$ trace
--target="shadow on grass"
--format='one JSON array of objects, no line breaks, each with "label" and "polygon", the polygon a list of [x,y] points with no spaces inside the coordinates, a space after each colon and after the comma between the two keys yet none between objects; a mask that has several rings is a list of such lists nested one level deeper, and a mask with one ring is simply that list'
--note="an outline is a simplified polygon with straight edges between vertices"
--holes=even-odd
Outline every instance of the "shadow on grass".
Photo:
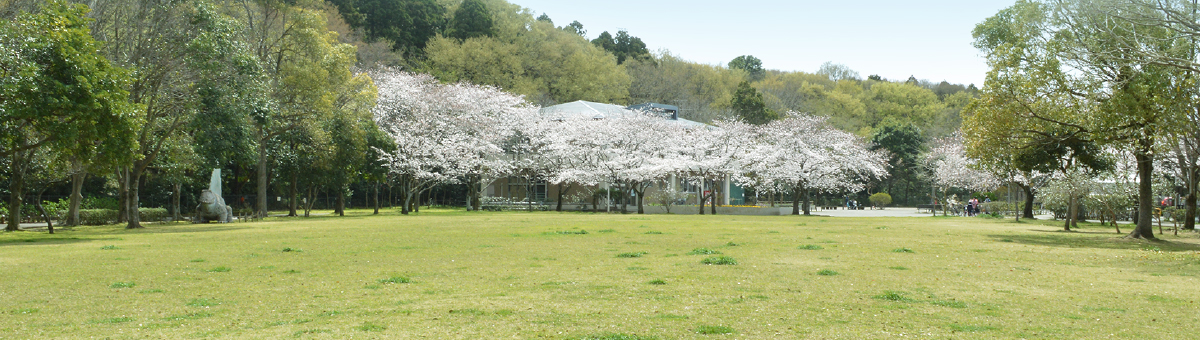
[{"label": "shadow on grass", "polygon": [[1200,251],[1200,245],[1192,243],[1176,242],[1161,240],[1152,241],[1124,238],[1124,234],[1117,234],[1113,232],[1107,232],[1089,231],[1077,232],[1034,230],[1045,235],[987,235],[993,240],[999,242],[1009,242],[1023,244],[1056,247],[1141,250],[1148,249],[1177,252],[1182,251]]},{"label": "shadow on grass", "polygon": [[0,247],[7,246],[24,246],[47,245],[56,245],[76,243],[87,242],[111,240],[118,240],[118,238],[109,237],[103,238],[72,237],[44,234],[34,234],[34,237],[10,239],[0,240]]}]

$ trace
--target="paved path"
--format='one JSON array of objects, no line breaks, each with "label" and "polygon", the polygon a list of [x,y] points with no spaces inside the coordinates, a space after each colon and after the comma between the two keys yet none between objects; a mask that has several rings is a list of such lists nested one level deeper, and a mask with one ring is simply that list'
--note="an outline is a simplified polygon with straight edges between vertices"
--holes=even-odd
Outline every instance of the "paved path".
[{"label": "paved path", "polygon": [[[933,215],[927,211],[918,213],[916,208],[896,207],[892,208],[859,210],[814,210],[810,213],[814,215],[821,215],[835,217],[929,217]],[[1040,216],[1034,216],[1038,219],[1053,219],[1052,215],[1042,215]],[[942,213],[939,210],[939,215]]]}]

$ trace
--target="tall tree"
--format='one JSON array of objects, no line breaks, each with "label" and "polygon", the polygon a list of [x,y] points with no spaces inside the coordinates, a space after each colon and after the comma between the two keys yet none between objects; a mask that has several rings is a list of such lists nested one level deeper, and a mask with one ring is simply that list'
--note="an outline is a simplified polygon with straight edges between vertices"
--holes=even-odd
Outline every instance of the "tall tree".
[{"label": "tall tree", "polygon": [[606,31],[592,41],[593,44],[616,56],[618,64],[622,64],[629,60],[644,60],[651,57],[650,53],[645,44],[640,38],[630,35],[626,30],[619,30],[615,37],[611,35]]},{"label": "tall tree", "polygon": [[887,150],[889,170],[890,175],[882,183],[883,189],[903,204],[914,204],[919,202],[915,197],[925,197],[919,194],[924,191],[922,186],[925,182],[921,180],[922,174],[919,155],[925,150],[925,137],[920,128],[911,122],[894,119],[888,119],[875,130],[870,139],[872,151]]},{"label": "tall tree", "polygon": [[[493,20],[491,14],[486,4],[480,0],[464,0],[455,12],[449,28],[449,36],[453,37],[460,40],[471,38],[490,36],[494,35]],[[545,14],[542,15],[547,19],[544,21],[553,24]],[[543,21],[540,17],[538,21]]]},{"label": "tall tree", "polygon": [[762,79],[765,75],[765,69],[763,68],[761,60],[751,55],[744,55],[735,58],[728,63],[728,67],[731,69],[739,69],[746,72],[749,80],[754,81]]},{"label": "tall tree", "polygon": [[740,117],[748,123],[756,125],[765,124],[779,118],[778,114],[772,110],[766,107],[761,94],[747,82],[743,81],[738,87],[733,97],[730,105],[733,111]]},{"label": "tall tree", "polygon": [[[0,82],[0,157],[8,158],[10,166],[10,198],[7,230],[17,230],[20,220],[27,166],[38,149],[48,148],[58,153],[88,159],[96,156],[99,145],[111,150],[135,150],[132,135],[136,106],[130,104],[125,86],[130,82],[126,71],[111,64],[99,51],[101,45],[94,40],[88,27],[92,20],[87,17],[89,8],[56,0],[45,3],[37,13],[23,13],[11,22],[3,22],[0,28],[0,50],[3,76]],[[109,157],[125,157],[129,153],[104,153]]]}]

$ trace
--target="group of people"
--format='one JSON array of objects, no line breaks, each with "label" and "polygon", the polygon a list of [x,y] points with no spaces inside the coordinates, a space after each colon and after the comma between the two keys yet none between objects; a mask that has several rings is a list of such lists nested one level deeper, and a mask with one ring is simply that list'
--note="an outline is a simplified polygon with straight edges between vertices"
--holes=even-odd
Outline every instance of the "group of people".
[{"label": "group of people", "polygon": [[[968,202],[965,207],[965,214],[968,216],[977,216],[981,212],[981,202],[976,198],[971,198]],[[990,202],[990,198],[985,198],[985,201],[983,203]]]}]

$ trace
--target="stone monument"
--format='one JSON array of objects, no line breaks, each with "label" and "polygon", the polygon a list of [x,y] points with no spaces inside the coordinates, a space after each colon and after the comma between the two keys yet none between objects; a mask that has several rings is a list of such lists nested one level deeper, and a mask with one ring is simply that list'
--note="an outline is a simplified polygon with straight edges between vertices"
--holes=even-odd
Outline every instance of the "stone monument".
[{"label": "stone monument", "polygon": [[207,223],[211,221],[226,223],[232,222],[232,208],[226,204],[221,195],[221,190],[220,169],[214,169],[210,181],[209,189],[202,190],[193,223]]}]

